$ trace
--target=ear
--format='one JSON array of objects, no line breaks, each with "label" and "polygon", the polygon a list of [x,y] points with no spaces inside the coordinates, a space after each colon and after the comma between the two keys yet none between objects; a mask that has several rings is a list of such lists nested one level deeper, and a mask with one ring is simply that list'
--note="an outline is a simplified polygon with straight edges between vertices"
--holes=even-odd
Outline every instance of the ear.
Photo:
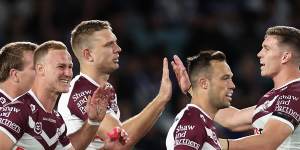
[{"label": "ear", "polygon": [[89,49],[84,49],[82,50],[83,58],[89,62],[93,62],[93,58],[91,54],[91,50]]},{"label": "ear", "polygon": [[288,60],[289,62],[292,57],[292,52],[290,51],[285,51],[285,53],[284,51],[281,59],[281,63],[284,64],[288,62]]},{"label": "ear", "polygon": [[20,75],[17,69],[10,69],[9,74],[9,78],[10,78],[15,82],[19,82],[19,75]]},{"label": "ear", "polygon": [[37,74],[41,74],[44,75],[45,73],[45,68],[43,64],[36,64],[35,69]]},{"label": "ear", "polygon": [[204,89],[207,89],[208,87],[208,80],[205,78],[200,78],[199,81],[200,87]]}]

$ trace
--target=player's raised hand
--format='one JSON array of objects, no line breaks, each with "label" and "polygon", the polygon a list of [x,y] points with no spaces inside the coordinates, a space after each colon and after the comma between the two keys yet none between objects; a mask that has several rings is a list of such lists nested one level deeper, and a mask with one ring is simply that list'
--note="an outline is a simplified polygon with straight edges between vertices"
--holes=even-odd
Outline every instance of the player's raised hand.
[{"label": "player's raised hand", "polygon": [[102,87],[98,87],[94,92],[91,98],[91,96],[90,95],[87,101],[87,108],[86,108],[89,120],[93,122],[101,122],[105,116],[107,108],[109,102],[115,95],[114,91],[113,90],[109,85],[106,85]]},{"label": "player's raised hand", "polygon": [[174,55],[173,57],[173,61],[171,61],[172,67],[175,74],[180,88],[183,93],[186,94],[190,88],[191,87],[191,83],[186,69],[181,60],[177,55]]},{"label": "player's raised hand", "polygon": [[163,61],[163,66],[162,77],[161,84],[158,96],[159,96],[164,100],[169,101],[171,97],[172,93],[172,85],[171,81],[169,77],[169,73],[168,62],[167,58],[164,58]]},{"label": "player's raised hand", "polygon": [[118,127],[116,127],[111,131],[113,132],[108,133],[106,138],[105,139],[105,143],[104,150],[120,150],[124,149],[124,145],[128,142],[129,138],[128,140],[128,135],[126,131],[125,130]]}]

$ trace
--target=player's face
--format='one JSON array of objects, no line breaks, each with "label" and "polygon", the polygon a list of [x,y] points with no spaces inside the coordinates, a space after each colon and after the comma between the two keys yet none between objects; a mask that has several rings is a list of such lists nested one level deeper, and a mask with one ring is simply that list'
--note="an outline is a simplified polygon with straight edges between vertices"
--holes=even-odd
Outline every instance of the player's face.
[{"label": "player's face", "polygon": [[67,50],[50,50],[45,58],[45,64],[44,62],[45,70],[45,74],[44,74],[46,82],[49,84],[49,88],[53,90],[53,92],[60,93],[64,93],[69,91],[70,84],[73,74],[72,70],[73,66],[72,60],[70,55]]},{"label": "player's face", "polygon": [[273,77],[280,71],[280,62],[283,52],[280,47],[276,36],[270,35],[265,38],[262,44],[262,48],[260,52],[257,55],[260,60],[261,68],[260,66],[261,74],[262,76]]},{"label": "player's face", "polygon": [[211,78],[209,81],[209,85],[208,94],[211,104],[217,109],[221,109],[229,107],[232,99],[233,89],[234,91],[235,86],[232,80],[233,73],[232,73],[230,68],[228,64],[224,61],[220,62],[221,61],[213,61],[211,62],[212,66],[212,69]]},{"label": "player's face", "polygon": [[110,74],[110,73],[119,68],[119,55],[122,49],[118,46],[116,37],[111,30],[107,29],[103,29],[105,30],[98,31],[93,33],[92,42],[91,40],[92,47],[91,54],[93,58],[95,67],[102,72]]},{"label": "player's face", "polygon": [[33,51],[24,51],[23,54],[23,69],[21,71],[17,71],[19,72],[20,81],[19,79],[20,83],[18,86],[19,90],[20,88],[20,93],[24,93],[30,89],[34,80],[35,76],[35,73],[33,63]]}]

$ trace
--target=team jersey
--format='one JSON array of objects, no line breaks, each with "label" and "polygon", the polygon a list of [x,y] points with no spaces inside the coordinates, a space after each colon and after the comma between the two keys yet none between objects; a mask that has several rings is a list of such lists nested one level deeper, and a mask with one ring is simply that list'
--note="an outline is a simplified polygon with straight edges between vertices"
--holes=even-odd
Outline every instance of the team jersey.
[{"label": "team jersey", "polygon": [[68,149],[72,146],[66,134],[67,130],[63,120],[59,113],[54,110],[50,113],[45,111],[43,106],[33,92],[31,90],[26,93],[14,101],[8,104],[4,107],[0,108],[0,130],[5,134],[13,141],[14,145],[13,149],[22,150],[22,149],[31,150],[43,150],[64,149]]},{"label": "team jersey", "polygon": [[213,120],[199,107],[193,104],[189,104],[178,113],[173,124],[169,130],[166,140],[166,144],[167,150],[220,150],[221,146],[218,140],[216,133],[216,129],[213,124]]},{"label": "team jersey", "polygon": [[293,131],[291,135],[287,137],[283,143],[278,147],[278,150],[300,150],[300,129],[296,127],[298,127],[300,119],[300,79],[296,79],[288,83],[277,89],[273,89],[265,94],[259,101],[256,107],[254,115],[252,122],[254,129],[255,134],[261,134],[266,124],[269,119],[274,119],[284,123],[288,125],[291,129]]},{"label": "team jersey", "polygon": [[0,89],[0,107],[2,107],[7,104],[13,101],[13,98],[12,98],[4,91]]},{"label": "team jersey", "polygon": [[[69,92],[67,93],[62,94],[58,104],[58,110],[59,112],[62,116],[67,126],[67,135],[69,135],[77,131],[82,127],[84,123],[88,118],[86,111],[86,107],[88,96],[92,96],[93,93],[100,85],[95,82],[97,81],[95,81],[88,76],[82,73],[79,74],[81,75],[77,75],[71,82],[71,88]],[[109,114],[119,120],[120,116],[120,112],[117,104],[117,100],[116,93],[114,97],[111,101],[110,100],[106,113]],[[104,142],[97,136],[96,137],[89,145],[87,149],[90,150],[98,149],[103,147],[104,146]]]}]

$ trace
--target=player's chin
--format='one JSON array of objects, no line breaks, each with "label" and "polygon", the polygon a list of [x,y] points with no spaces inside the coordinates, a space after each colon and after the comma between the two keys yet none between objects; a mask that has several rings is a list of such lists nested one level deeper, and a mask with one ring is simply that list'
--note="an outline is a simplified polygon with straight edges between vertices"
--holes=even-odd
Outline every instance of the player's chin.
[{"label": "player's chin", "polygon": [[58,91],[61,93],[65,93],[69,92],[69,86],[62,86],[64,87],[60,87]]}]

